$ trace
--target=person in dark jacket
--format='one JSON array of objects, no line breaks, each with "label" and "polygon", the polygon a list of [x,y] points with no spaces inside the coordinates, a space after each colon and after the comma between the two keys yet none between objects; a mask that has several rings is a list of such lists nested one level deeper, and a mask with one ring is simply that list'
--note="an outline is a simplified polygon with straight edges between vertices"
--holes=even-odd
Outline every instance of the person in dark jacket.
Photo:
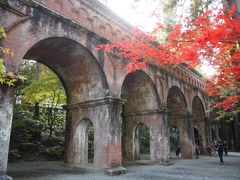
[{"label": "person in dark jacket", "polygon": [[199,146],[195,146],[195,149],[196,159],[199,159],[200,151]]},{"label": "person in dark jacket", "polygon": [[176,157],[179,158],[180,150],[181,152],[179,145],[176,150]]},{"label": "person in dark jacket", "polygon": [[220,164],[222,165],[224,163],[223,160],[223,156],[224,146],[222,142],[222,141],[219,140],[217,144],[217,149],[218,155],[220,159]]},{"label": "person in dark jacket", "polygon": [[226,141],[225,140],[223,146],[224,144],[224,152],[226,156],[228,153],[228,142]]}]

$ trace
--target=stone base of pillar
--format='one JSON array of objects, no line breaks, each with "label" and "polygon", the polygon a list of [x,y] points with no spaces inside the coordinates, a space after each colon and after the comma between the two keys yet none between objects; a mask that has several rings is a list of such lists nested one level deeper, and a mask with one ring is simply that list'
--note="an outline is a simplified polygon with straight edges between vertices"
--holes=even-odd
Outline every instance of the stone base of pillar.
[{"label": "stone base of pillar", "polygon": [[14,179],[6,175],[0,175],[0,180],[12,180]]},{"label": "stone base of pillar", "polygon": [[200,155],[208,155],[211,153],[209,151],[210,147],[206,146],[202,147],[200,149]]},{"label": "stone base of pillar", "polygon": [[110,176],[114,176],[124,174],[127,172],[126,168],[119,166],[121,167],[115,167],[107,169],[104,171],[105,174]]}]

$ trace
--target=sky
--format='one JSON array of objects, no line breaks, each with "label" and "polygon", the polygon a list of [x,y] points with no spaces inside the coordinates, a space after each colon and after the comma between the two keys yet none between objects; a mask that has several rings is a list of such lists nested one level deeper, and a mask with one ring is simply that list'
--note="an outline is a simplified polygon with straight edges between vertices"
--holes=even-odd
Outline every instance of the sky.
[{"label": "sky", "polygon": [[[145,31],[150,31],[153,29],[154,25],[157,21],[157,19],[152,17],[151,15],[155,8],[156,8],[157,4],[155,4],[159,1],[155,1],[155,3],[151,0],[139,1],[136,7],[136,2],[133,1],[135,0],[98,0],[101,2],[111,9],[114,12],[131,24],[131,25],[136,26]],[[213,68],[207,64],[203,64],[201,68],[200,69],[204,76],[212,76],[215,72]],[[187,9],[178,9],[178,14],[182,13],[183,11],[187,14]],[[185,4],[188,4],[185,2],[189,0],[184,0]]]},{"label": "sky", "polygon": [[[146,3],[142,1],[141,1],[137,3],[138,7],[137,9],[136,7],[136,3],[134,3],[134,0],[98,0],[107,6],[117,14],[131,24],[131,25],[140,27],[142,29],[146,31],[150,31],[153,27],[156,21],[157,20],[151,17],[150,17],[156,5],[155,3]],[[144,24],[144,28],[143,26]]]}]

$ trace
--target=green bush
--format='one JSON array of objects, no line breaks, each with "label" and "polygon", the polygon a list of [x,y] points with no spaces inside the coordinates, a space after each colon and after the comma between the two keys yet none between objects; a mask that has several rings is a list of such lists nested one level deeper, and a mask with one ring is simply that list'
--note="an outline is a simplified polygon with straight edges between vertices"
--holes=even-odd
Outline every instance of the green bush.
[{"label": "green bush", "polygon": [[65,116],[62,111],[57,114],[56,115],[58,123],[52,127],[52,135],[50,136],[48,131],[49,127],[47,117],[48,117],[45,110],[41,111],[41,116],[39,120],[34,119],[34,115],[33,110],[34,108],[27,106],[17,105],[14,110],[13,123],[10,144],[9,161],[13,162],[18,160],[29,161],[38,160],[36,161],[43,160],[63,160],[64,144],[65,122]]},{"label": "green bush", "polygon": [[142,124],[140,128],[139,126],[139,139],[140,149],[140,153],[145,154],[149,154],[150,152],[150,135],[149,128],[145,125],[143,123],[143,126]]},{"label": "green bush", "polygon": [[88,159],[93,159],[94,157],[94,128],[92,124],[88,126]]},{"label": "green bush", "polygon": [[45,149],[46,150],[41,153],[44,153],[46,155],[46,159],[49,160],[63,160],[64,152],[64,147],[60,146],[55,146],[57,147],[52,147]]},{"label": "green bush", "polygon": [[19,150],[20,154],[26,154],[24,153],[32,154],[39,150],[39,146],[37,144],[31,143],[21,143],[18,147],[18,152]]},{"label": "green bush", "polygon": [[17,106],[14,110],[14,111],[11,135],[10,148],[13,149],[18,148],[19,144],[24,143],[32,143],[41,141],[41,139],[42,123],[39,121],[33,120],[33,113],[30,111],[26,110],[21,107]]}]

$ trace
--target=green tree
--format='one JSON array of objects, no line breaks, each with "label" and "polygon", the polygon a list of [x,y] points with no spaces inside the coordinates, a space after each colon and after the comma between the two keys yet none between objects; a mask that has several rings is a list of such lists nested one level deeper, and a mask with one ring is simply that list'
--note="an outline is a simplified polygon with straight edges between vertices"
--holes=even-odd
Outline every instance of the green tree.
[{"label": "green tree", "polygon": [[31,103],[39,102],[41,106],[54,107],[59,107],[59,105],[64,104],[66,101],[66,97],[64,89],[60,81],[56,75],[52,72],[50,71],[43,75],[39,80],[33,80],[31,84],[23,89],[22,91],[24,94],[23,99],[24,103],[28,103],[33,104]]},{"label": "green tree", "polygon": [[[50,138],[53,134],[54,127],[59,123],[58,120],[58,114],[57,110],[61,107],[60,106],[66,103],[66,95],[63,87],[58,77],[51,71],[47,68],[42,65],[40,65],[40,75],[39,79],[34,79],[28,86],[24,87],[21,91],[22,96],[22,100],[21,100],[23,104],[36,105],[34,104],[39,103],[39,106],[45,108],[45,113],[48,116],[44,117],[44,116],[40,119],[47,122],[49,133]],[[31,72],[30,75],[31,77]]]},{"label": "green tree", "polygon": [[[66,95],[61,83],[56,75],[47,67],[35,61],[29,60],[22,60],[19,71],[18,73],[25,76],[27,80],[20,84],[17,88],[17,98],[13,116],[13,124],[11,133],[10,160],[14,161],[19,159],[23,159],[27,161],[44,159],[45,160],[62,160],[64,147],[65,117],[65,110],[60,107],[61,105],[66,103]],[[39,119],[35,118],[36,109],[35,102],[39,102]]]}]

